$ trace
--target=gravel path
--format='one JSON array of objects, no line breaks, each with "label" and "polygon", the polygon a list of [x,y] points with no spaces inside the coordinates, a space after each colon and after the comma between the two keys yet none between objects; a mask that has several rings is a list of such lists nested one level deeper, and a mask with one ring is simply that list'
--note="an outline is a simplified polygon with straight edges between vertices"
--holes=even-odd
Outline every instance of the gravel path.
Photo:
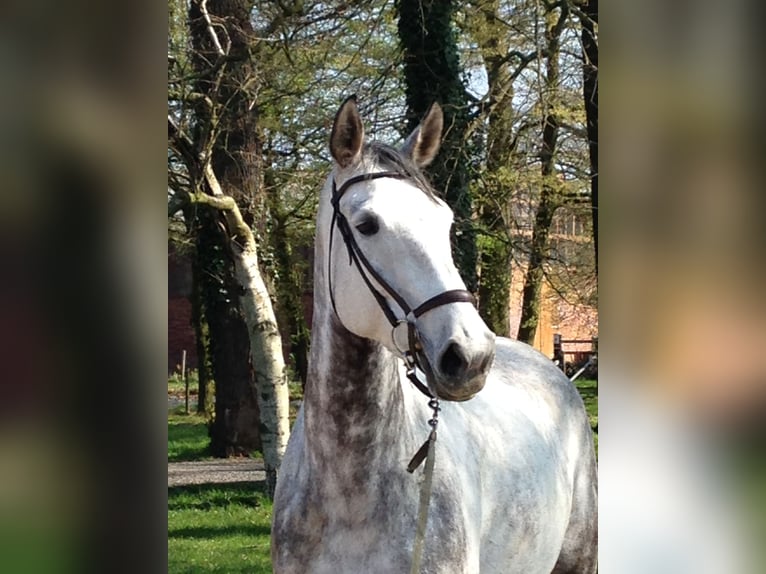
[{"label": "gravel path", "polygon": [[179,462],[168,463],[168,487],[204,484],[265,481],[264,463],[260,460],[241,458],[239,459],[227,459],[207,461]]},{"label": "gravel path", "polygon": [[[185,405],[185,397],[182,395],[172,395],[168,394],[168,410],[171,410],[178,406]],[[192,412],[195,412],[197,407],[197,399],[196,395],[190,397],[189,405]]]},{"label": "gravel path", "polygon": [[[214,484],[238,482],[249,482],[266,481],[263,460],[244,458],[233,458],[204,461],[176,462],[168,462],[168,487],[204,484]],[[185,404],[184,396],[168,395],[168,410]],[[196,410],[196,395],[190,398],[190,410]]]}]

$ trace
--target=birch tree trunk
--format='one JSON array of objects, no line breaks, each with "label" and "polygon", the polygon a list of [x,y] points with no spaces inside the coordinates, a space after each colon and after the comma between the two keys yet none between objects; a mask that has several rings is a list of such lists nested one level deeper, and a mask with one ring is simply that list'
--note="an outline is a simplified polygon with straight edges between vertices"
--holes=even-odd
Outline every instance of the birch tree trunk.
[{"label": "birch tree trunk", "polygon": [[204,168],[204,175],[212,194],[195,193],[190,200],[222,210],[225,214],[230,234],[236,277],[241,287],[240,303],[248,329],[261,423],[261,435],[268,495],[273,497],[280,464],[284,454],[289,436],[289,398],[282,344],[272,303],[258,265],[257,246],[252,231],[245,222],[234,199],[223,194],[209,161]]},{"label": "birch tree trunk", "polygon": [[[192,141],[182,133],[173,119],[168,115],[168,134],[176,151],[199,177],[207,191],[189,191],[183,201],[194,204],[205,205],[223,212],[227,225],[236,278],[240,286],[240,304],[248,331],[260,417],[260,430],[266,474],[268,496],[273,497],[280,464],[284,454],[289,436],[289,398],[281,340],[273,307],[258,265],[257,245],[252,231],[245,221],[235,200],[224,193],[213,169],[209,156],[196,153]],[[177,207],[169,206],[169,211],[173,211]]]},{"label": "birch tree trunk", "polygon": [[[225,217],[239,307],[248,335],[252,368],[252,389],[258,404],[260,438],[266,470],[268,493],[272,496],[289,432],[288,419],[288,395],[283,352],[275,315],[258,263],[258,249],[251,224],[263,235],[266,229],[262,155],[258,126],[258,93],[261,80],[257,67],[258,60],[253,53],[258,44],[252,23],[254,0],[192,0],[189,4],[189,29],[192,51],[191,61],[196,72],[194,143],[185,142],[169,115],[169,128],[179,136],[176,140],[194,181],[205,184],[189,194],[189,201],[221,210]],[[241,427],[224,420],[222,429],[240,431]],[[250,420],[242,419],[243,424],[255,424]]]},{"label": "birch tree trunk", "polygon": [[272,499],[276,483],[278,470],[289,438],[289,422],[288,418],[289,400],[282,346],[275,315],[271,301],[258,266],[257,252],[253,249],[247,248],[235,257],[235,273],[243,289],[240,302],[248,329],[261,419],[261,438],[263,449],[268,494]]}]

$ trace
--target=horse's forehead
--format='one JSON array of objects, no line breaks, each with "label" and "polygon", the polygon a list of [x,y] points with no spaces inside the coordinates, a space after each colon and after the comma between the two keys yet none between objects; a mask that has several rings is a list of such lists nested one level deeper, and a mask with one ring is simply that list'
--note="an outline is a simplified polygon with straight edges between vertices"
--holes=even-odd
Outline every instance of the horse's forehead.
[{"label": "horse's forehead", "polygon": [[443,219],[452,217],[451,210],[441,201],[430,196],[407,180],[401,180],[394,178],[383,178],[368,182],[357,189],[352,189],[349,195],[349,205],[352,210],[363,208],[371,210],[385,218],[408,219],[430,219],[434,218]]}]

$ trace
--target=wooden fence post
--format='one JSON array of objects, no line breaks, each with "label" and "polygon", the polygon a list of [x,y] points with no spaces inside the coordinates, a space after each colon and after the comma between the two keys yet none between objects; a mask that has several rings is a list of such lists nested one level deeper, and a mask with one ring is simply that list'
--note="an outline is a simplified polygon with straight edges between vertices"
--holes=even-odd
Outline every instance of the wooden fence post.
[{"label": "wooden fence post", "polygon": [[562,346],[562,335],[557,333],[553,335],[553,358],[554,362],[558,361],[558,365],[562,372],[566,372],[565,369],[565,361],[564,354]]},{"label": "wooden fence post", "polygon": [[189,380],[187,371],[186,366],[186,351],[185,348],[182,352],[182,375],[184,379],[185,387],[185,412],[188,416],[190,414],[189,401]]}]

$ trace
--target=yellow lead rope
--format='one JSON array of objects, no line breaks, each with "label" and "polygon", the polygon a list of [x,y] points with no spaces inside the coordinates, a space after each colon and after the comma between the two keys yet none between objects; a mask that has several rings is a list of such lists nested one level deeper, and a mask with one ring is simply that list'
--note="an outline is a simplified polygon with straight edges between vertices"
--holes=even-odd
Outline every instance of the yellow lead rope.
[{"label": "yellow lead rope", "polygon": [[426,463],[422,482],[420,492],[418,523],[413,550],[412,565],[411,564],[410,574],[419,574],[427,523],[432,484],[435,453],[436,431],[434,428],[430,434],[428,440],[428,449],[426,457]]}]

